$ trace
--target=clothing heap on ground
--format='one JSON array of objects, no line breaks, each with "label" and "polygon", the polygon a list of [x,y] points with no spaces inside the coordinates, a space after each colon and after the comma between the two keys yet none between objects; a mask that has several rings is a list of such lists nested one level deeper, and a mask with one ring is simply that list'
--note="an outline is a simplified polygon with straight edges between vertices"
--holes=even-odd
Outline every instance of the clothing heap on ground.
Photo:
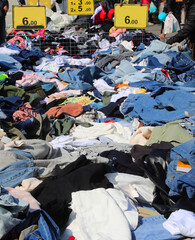
[{"label": "clothing heap on ground", "polygon": [[[195,64],[184,41],[182,51],[177,45],[171,46],[158,40],[145,38],[146,42],[142,43],[136,38],[128,39],[138,33],[143,36],[148,33],[140,31],[128,31],[118,34],[120,42],[115,37],[103,39],[105,43],[95,49],[92,58],[77,55],[73,57],[68,51],[49,54],[33,45],[33,41],[8,41],[6,45],[0,48],[0,182],[0,239],[73,239],[84,240],[109,239],[113,240],[148,239],[162,240],[167,239],[182,239],[186,237],[195,237],[195,203]],[[46,41],[45,33],[51,34],[43,30],[38,33]],[[117,43],[113,47],[112,42]]]}]

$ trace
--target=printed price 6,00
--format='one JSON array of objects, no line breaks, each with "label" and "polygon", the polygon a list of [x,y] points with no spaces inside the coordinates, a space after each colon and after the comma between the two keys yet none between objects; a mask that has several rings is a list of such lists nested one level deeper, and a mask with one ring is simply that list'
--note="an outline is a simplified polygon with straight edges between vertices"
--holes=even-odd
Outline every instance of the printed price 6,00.
[{"label": "printed price 6,00", "polygon": [[130,19],[130,16],[126,16],[125,19],[124,19],[126,24],[138,24],[138,20],[136,19]]},{"label": "printed price 6,00", "polygon": [[36,20],[34,21],[29,21],[27,17],[24,17],[22,20],[23,25],[27,26],[25,25],[36,26],[37,25],[37,21]]}]

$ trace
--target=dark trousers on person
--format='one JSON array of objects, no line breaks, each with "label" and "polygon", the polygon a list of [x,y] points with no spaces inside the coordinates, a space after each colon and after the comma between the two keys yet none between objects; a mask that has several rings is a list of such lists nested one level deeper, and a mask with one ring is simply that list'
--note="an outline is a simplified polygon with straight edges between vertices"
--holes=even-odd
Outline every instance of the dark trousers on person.
[{"label": "dark trousers on person", "polygon": [[0,17],[0,44],[3,44],[5,41],[6,35],[5,26],[6,28],[5,23],[5,17],[3,16],[4,17]]}]

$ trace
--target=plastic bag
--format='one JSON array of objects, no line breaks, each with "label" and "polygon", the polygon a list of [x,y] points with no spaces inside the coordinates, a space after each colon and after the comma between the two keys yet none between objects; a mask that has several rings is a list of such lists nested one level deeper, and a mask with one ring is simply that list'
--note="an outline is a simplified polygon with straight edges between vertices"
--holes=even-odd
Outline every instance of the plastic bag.
[{"label": "plastic bag", "polygon": [[165,20],[164,27],[164,32],[165,34],[172,33],[176,32],[180,30],[180,26],[179,23],[175,17],[172,13],[169,13],[166,18]]},{"label": "plastic bag", "polygon": [[149,9],[149,13],[156,13],[157,12],[157,8],[154,3],[155,2],[151,1]]}]

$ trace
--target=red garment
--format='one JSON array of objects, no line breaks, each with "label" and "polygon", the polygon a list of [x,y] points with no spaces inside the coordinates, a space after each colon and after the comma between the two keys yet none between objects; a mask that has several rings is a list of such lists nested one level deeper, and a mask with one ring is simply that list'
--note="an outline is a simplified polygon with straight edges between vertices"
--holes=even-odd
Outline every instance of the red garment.
[{"label": "red garment", "polygon": [[45,34],[44,34],[46,30],[47,29],[41,29],[40,31],[31,35],[31,41],[34,37],[39,36],[44,39],[45,39]]},{"label": "red garment", "polygon": [[67,103],[67,104],[55,107],[50,108],[46,113],[48,116],[54,115],[56,119],[57,118],[62,114],[66,114],[70,115],[74,117],[76,117],[82,113],[83,112],[83,108],[81,104],[75,103]]},{"label": "red garment", "polygon": [[72,236],[67,239],[69,240],[75,240],[75,238],[76,237]]},{"label": "red garment", "polygon": [[94,20],[93,20],[95,24],[98,24],[104,21],[110,20],[113,16],[114,14],[114,9],[110,9],[107,14],[106,12],[101,3],[100,2],[100,6],[102,7],[102,10],[97,13],[94,17]]},{"label": "red garment", "polygon": [[151,0],[142,0],[142,4],[147,4],[148,6],[148,10],[149,12],[149,8],[150,6]]},{"label": "red garment", "polygon": [[115,123],[117,121],[111,120],[107,120],[103,123]]},{"label": "red garment", "polygon": [[170,76],[168,72],[166,70],[162,69],[161,70],[167,78],[170,78]]}]

